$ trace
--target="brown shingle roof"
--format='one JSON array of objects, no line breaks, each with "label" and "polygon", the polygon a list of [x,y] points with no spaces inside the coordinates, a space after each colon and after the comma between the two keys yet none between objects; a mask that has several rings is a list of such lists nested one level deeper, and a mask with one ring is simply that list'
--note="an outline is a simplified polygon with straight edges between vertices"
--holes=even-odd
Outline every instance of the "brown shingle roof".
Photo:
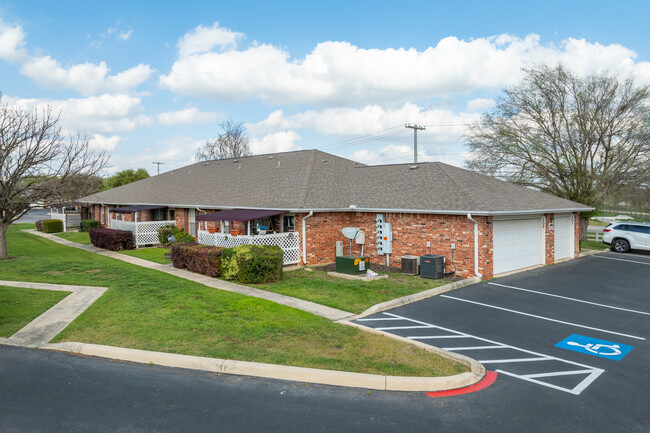
[{"label": "brown shingle roof", "polygon": [[414,170],[411,164],[368,166],[317,150],[306,150],[197,163],[123,186],[82,198],[81,202],[112,204],[159,204],[206,208],[260,208],[306,210],[348,209],[352,204],[358,209],[394,211],[427,211],[459,213],[498,213],[552,210],[590,210],[587,206],[442,163],[418,163]]}]

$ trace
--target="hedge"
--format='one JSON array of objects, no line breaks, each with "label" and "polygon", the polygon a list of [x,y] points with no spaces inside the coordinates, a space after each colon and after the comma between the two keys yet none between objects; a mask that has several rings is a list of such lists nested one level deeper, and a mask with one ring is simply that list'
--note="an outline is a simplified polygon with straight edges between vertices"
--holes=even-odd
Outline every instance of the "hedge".
[{"label": "hedge", "polygon": [[47,220],[38,220],[35,222],[36,228],[39,231],[43,231],[43,222]]},{"label": "hedge", "polygon": [[91,229],[96,228],[100,228],[101,226],[101,222],[93,219],[82,219],[81,222],[80,231],[83,232],[87,232]]},{"label": "hedge", "polygon": [[193,243],[187,243],[185,244],[174,244],[171,249],[173,267],[185,269],[190,271],[213,277],[221,277],[221,258],[224,248]]},{"label": "hedge", "polygon": [[127,250],[134,249],[135,242],[133,232],[128,231],[100,228],[94,228],[89,230],[90,242],[97,247],[114,251]]},{"label": "hedge", "polygon": [[55,219],[52,219],[48,220],[43,220],[42,223],[43,232],[46,233],[56,233],[63,232],[63,221],[61,220]]},{"label": "hedge", "polygon": [[[196,241],[189,233],[185,233],[183,229],[179,229],[174,225],[170,225],[168,226],[164,226],[158,229],[158,238],[160,243],[165,246],[172,244],[181,244],[192,243]],[[175,237],[173,243],[168,240],[170,235]]]},{"label": "hedge", "polygon": [[228,248],[224,250],[221,258],[222,262],[222,276],[226,279],[233,279],[243,283],[260,283],[275,282],[279,281],[282,277],[283,258],[284,254],[283,250],[277,246],[255,245],[243,245],[232,248]]}]

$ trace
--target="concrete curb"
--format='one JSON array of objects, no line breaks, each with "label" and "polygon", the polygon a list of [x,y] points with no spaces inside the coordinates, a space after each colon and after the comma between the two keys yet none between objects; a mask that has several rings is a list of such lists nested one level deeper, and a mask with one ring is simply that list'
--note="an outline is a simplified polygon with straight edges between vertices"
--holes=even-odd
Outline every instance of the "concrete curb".
[{"label": "concrete curb", "polygon": [[466,279],[448,284],[428,290],[392,300],[372,306],[365,311],[358,315],[340,320],[339,322],[355,320],[361,318],[397,307],[409,304],[414,302],[433,297],[446,292],[477,283],[482,280],[478,277],[472,277]]},{"label": "concrete curb", "polygon": [[580,258],[603,253],[610,251],[608,249],[604,249],[602,250],[588,250],[580,252],[578,257]]},{"label": "concrete curb", "polygon": [[69,343],[45,344],[40,348],[145,364],[150,364],[227,374],[251,376],[347,387],[392,391],[439,391],[469,386],[481,380],[484,375],[470,372],[444,377],[409,377],[389,376],[287,366],[182,355],[91,344]]}]

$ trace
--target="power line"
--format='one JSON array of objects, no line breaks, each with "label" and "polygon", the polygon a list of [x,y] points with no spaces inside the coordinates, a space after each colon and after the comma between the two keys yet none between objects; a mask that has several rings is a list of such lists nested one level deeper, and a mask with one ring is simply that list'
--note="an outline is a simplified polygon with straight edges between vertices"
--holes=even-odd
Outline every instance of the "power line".
[{"label": "power line", "polygon": [[414,148],[413,146],[414,151],[413,155],[414,163],[417,163],[417,131],[420,130],[426,130],[426,127],[421,125],[413,124],[407,124],[406,123],[405,128],[413,129],[414,135]]},{"label": "power line", "polygon": [[160,165],[164,165],[164,162],[152,162],[152,164],[157,165],[157,174],[160,174]]}]

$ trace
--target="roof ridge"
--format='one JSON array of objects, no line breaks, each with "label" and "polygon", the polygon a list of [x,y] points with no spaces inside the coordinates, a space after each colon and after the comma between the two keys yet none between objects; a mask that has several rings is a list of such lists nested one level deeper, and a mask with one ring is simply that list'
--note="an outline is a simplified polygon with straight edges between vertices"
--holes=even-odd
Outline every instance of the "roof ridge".
[{"label": "roof ridge", "polygon": [[318,150],[311,148],[310,157],[307,163],[307,168],[305,177],[301,186],[302,191],[302,195],[301,202],[303,208],[306,205],[309,188],[313,171],[314,161],[316,157]]},{"label": "roof ridge", "polygon": [[[455,181],[444,168],[443,165],[447,165],[446,164],[438,162],[433,163],[441,170],[443,174],[447,176],[450,181],[461,191],[463,192],[465,196],[474,206],[474,208],[478,210],[479,206],[478,204],[468,192]],[[466,170],[466,171],[467,171],[474,173],[468,170]]]}]

